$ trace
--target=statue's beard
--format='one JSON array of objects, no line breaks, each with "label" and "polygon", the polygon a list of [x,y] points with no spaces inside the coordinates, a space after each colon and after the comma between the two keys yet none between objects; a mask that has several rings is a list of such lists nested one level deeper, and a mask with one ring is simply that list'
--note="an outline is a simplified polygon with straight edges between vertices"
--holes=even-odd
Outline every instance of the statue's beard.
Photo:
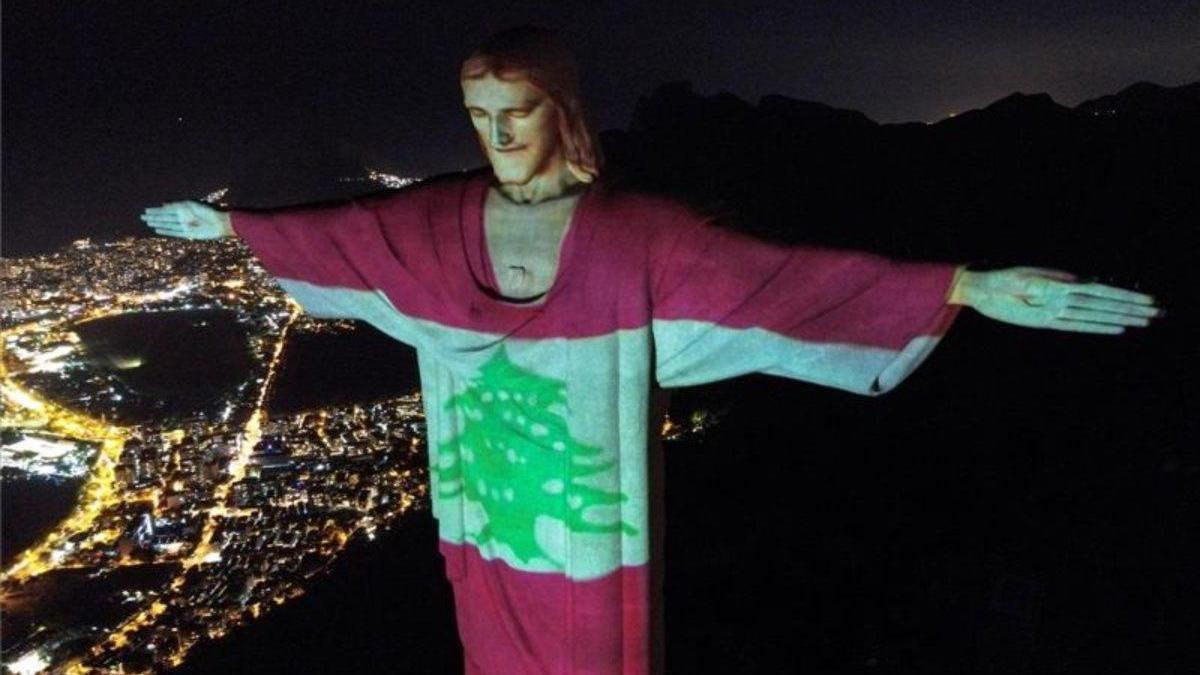
[{"label": "statue's beard", "polygon": [[537,173],[524,167],[514,167],[493,163],[493,169],[496,176],[502,183],[515,184],[522,185],[526,184],[536,177]]},{"label": "statue's beard", "polygon": [[[539,176],[548,173],[548,169],[551,163],[548,159],[536,164],[528,154],[524,157],[517,158],[510,154],[497,153],[497,157],[492,161],[493,171],[501,181],[507,183],[525,185]],[[527,148],[524,152],[528,152]]]}]

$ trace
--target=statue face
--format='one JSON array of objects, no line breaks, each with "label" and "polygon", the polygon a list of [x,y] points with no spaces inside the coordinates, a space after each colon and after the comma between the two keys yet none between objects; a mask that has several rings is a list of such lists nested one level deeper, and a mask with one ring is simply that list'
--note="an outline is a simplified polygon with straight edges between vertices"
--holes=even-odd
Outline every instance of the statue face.
[{"label": "statue face", "polygon": [[536,176],[549,174],[561,170],[564,164],[558,128],[558,107],[547,94],[527,80],[500,80],[490,73],[481,78],[462,80],[464,104],[474,126],[480,145],[500,183],[524,184]]}]

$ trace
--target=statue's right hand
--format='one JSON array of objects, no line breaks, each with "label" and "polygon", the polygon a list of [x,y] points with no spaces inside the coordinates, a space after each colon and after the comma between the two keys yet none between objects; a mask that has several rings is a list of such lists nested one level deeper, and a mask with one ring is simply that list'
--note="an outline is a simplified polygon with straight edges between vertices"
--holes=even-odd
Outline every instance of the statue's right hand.
[{"label": "statue's right hand", "polygon": [[191,200],[168,203],[155,207],[145,209],[139,218],[160,235],[192,240],[203,240],[218,239],[235,235],[230,222],[229,214],[212,208],[201,202]]}]

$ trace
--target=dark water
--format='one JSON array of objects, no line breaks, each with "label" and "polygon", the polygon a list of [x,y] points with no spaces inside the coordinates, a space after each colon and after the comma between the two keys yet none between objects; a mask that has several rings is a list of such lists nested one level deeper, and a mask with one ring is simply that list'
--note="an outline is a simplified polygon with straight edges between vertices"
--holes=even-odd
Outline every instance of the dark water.
[{"label": "dark water", "polygon": [[227,310],[188,310],[182,311],[136,313],[102,318],[79,324],[74,328],[83,342],[87,356],[94,367],[108,370],[135,394],[124,399],[114,413],[122,423],[135,424],[163,416],[190,415],[200,410],[221,411],[224,401],[247,376],[252,362],[248,349],[246,330],[236,319],[236,314]]},{"label": "dark water", "polygon": [[[91,321],[76,326],[92,365],[116,374],[137,395],[124,400],[118,410],[118,418],[133,423],[165,415],[191,415],[202,409],[222,409],[225,398],[250,376],[251,360],[246,333],[233,312],[222,310],[198,310],[120,315]],[[381,399],[408,394],[420,387],[414,350],[361,322],[351,333],[290,334],[268,404],[270,412],[279,413]]]},{"label": "dark water", "polygon": [[302,410],[353,403],[365,403],[410,394],[420,387],[415,350],[360,322],[352,333],[292,334],[285,348],[282,364],[269,398],[268,409],[270,413],[283,414]]},{"label": "dark water", "polygon": [[37,477],[17,477],[14,472],[4,471],[0,483],[0,539],[1,563],[5,568],[25,549],[36,542],[46,532],[68,515],[75,504],[82,479],[49,479]]}]

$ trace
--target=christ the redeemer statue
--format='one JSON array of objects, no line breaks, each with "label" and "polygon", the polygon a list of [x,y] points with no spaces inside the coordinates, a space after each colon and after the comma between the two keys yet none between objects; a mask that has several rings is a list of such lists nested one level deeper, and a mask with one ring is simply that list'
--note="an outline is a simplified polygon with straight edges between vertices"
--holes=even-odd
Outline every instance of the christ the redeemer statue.
[{"label": "christ the redeemer statue", "polygon": [[498,33],[463,63],[460,76],[465,107],[491,168],[427,180],[400,190],[332,205],[220,212],[193,200],[147,209],[141,218],[159,234],[190,239],[239,236],[286,291],[312,316],[363,320],[417,350],[427,425],[431,498],[468,673],[648,673],[662,670],[660,417],[666,388],[701,384],[752,373],[773,374],[872,396],[893,389],[927,357],[964,305],[999,321],[1039,328],[1117,335],[1160,314],[1150,296],[1101,284],[1079,283],[1067,272],[1029,267],[977,272],[955,264],[904,262],[855,251],[775,245],[732,230],[667,197],[622,191],[605,179],[599,145],[582,109],[574,58],[548,30],[521,28]]}]

